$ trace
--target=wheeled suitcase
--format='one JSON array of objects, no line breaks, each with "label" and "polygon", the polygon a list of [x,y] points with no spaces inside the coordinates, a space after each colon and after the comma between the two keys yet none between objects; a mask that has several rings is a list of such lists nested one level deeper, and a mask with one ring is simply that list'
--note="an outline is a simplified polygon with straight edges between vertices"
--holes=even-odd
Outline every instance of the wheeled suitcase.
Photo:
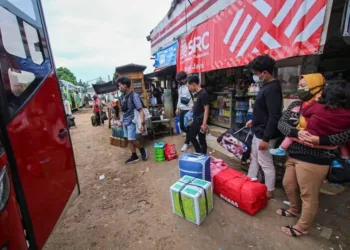
[{"label": "wheeled suitcase", "polygon": [[196,178],[205,180],[211,182],[210,158],[208,155],[205,155],[193,153],[192,154],[188,153],[190,154],[182,154],[179,159],[178,168],[179,166],[180,177],[182,177],[186,175],[189,176]]},{"label": "wheeled suitcase", "polygon": [[218,174],[213,178],[214,186],[214,193],[236,207],[242,210],[251,215],[255,214],[265,207],[268,203],[267,192],[267,186],[256,181],[252,182],[250,178],[240,172],[230,168],[227,168]]},{"label": "wheeled suitcase", "polygon": [[94,114],[91,118],[92,127],[93,126],[97,126],[98,125],[97,118]]}]

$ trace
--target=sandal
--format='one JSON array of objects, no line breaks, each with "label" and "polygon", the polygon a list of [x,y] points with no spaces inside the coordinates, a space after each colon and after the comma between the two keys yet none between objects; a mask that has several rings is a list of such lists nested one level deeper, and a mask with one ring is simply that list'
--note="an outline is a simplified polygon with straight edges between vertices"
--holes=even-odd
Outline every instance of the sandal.
[{"label": "sandal", "polygon": [[283,233],[288,236],[298,237],[306,235],[307,234],[303,233],[300,231],[294,228],[293,226],[288,225],[285,227],[283,227],[290,230],[290,234],[284,231],[282,226],[282,233]]},{"label": "sandal", "polygon": [[296,217],[298,216],[294,214],[283,208],[280,208],[281,214],[280,214],[276,211],[277,214],[282,216],[285,217]]}]

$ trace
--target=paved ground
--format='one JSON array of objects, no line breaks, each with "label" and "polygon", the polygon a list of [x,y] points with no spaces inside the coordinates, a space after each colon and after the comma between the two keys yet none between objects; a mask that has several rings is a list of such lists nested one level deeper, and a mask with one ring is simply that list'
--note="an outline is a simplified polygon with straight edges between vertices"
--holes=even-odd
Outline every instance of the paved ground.
[{"label": "paved ground", "polygon": [[[280,231],[280,226],[293,223],[294,219],[283,218],[276,215],[275,210],[282,206],[282,202],[285,198],[283,190],[279,189],[276,199],[270,202],[268,207],[254,217],[249,216],[216,196],[214,202],[214,209],[201,226],[196,226],[173,214],[170,201],[169,188],[178,178],[177,160],[157,164],[154,160],[152,153],[148,162],[139,162],[133,165],[124,166],[124,160],[130,155],[128,150],[115,147],[109,145],[109,138],[110,132],[107,127],[92,127],[90,123],[90,113],[76,115],[77,128],[71,130],[82,193],[74,202],[58,225],[55,231],[47,244],[46,249],[160,249],[168,250],[175,249],[201,249],[205,250],[230,249],[281,249],[286,250],[317,249],[349,249],[350,229],[350,197],[347,191],[336,197],[322,196],[321,208],[316,222],[322,226],[333,229],[334,233],[330,241],[320,237],[320,231],[316,225],[310,236],[294,239],[283,235]],[[175,143],[179,150],[183,140],[182,136],[165,137],[163,141]],[[152,140],[148,144],[148,151],[152,151]],[[105,179],[100,182],[99,175],[105,175]]]}]

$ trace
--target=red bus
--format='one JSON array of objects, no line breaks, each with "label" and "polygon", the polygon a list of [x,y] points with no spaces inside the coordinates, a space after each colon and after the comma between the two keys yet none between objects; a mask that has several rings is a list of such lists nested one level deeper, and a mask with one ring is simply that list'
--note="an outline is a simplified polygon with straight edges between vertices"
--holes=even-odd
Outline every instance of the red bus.
[{"label": "red bus", "polygon": [[0,250],[42,249],[67,205],[80,192],[71,140],[61,96],[59,84],[56,73],[43,13],[43,9],[40,0],[0,0],[0,100],[1,104],[0,121]]}]

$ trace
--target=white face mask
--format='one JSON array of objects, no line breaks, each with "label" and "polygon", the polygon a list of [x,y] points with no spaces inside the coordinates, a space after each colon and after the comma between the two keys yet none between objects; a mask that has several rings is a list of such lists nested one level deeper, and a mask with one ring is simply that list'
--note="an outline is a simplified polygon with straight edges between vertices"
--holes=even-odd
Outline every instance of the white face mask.
[{"label": "white face mask", "polygon": [[254,82],[258,83],[261,82],[263,81],[261,80],[260,79],[257,75],[253,75],[253,78]]}]

